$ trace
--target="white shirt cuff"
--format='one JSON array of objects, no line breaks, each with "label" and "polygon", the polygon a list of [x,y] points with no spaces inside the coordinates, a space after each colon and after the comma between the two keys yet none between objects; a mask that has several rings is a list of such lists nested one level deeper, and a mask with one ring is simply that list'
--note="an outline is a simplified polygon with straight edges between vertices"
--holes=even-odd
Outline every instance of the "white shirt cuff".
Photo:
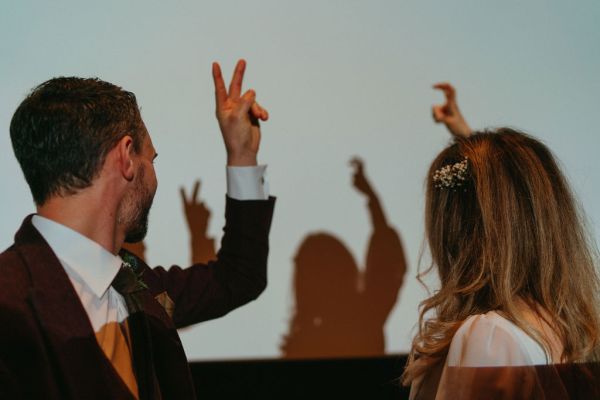
[{"label": "white shirt cuff", "polygon": [[267,200],[269,197],[269,191],[268,184],[265,178],[266,172],[266,165],[258,165],[260,166],[241,167],[227,166],[227,195],[236,200]]}]

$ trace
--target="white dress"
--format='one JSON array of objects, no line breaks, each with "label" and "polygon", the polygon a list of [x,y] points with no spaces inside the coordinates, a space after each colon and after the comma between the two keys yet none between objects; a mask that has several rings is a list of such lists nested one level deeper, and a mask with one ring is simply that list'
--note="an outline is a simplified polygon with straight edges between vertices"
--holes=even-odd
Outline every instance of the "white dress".
[{"label": "white dress", "polygon": [[530,398],[531,385],[535,385],[535,369],[530,366],[545,365],[552,363],[551,357],[540,344],[512,322],[493,311],[485,314],[471,316],[460,327],[453,338],[444,364],[435,399],[463,399],[484,398],[489,395],[495,398]]},{"label": "white dress", "polygon": [[444,363],[442,363],[412,385],[410,399],[419,399],[513,399],[547,398],[539,392],[548,389],[548,375],[551,382],[557,382],[556,391],[561,393],[565,390],[561,384],[552,362],[552,355],[547,353],[543,347],[516,325],[494,311],[468,317],[455,334]]},{"label": "white dress", "polygon": [[471,316],[460,327],[452,340],[446,360],[446,367],[489,367],[539,365],[548,364],[552,357],[547,354],[543,347],[521,329],[510,321],[501,316],[496,312],[492,311],[485,314]]}]

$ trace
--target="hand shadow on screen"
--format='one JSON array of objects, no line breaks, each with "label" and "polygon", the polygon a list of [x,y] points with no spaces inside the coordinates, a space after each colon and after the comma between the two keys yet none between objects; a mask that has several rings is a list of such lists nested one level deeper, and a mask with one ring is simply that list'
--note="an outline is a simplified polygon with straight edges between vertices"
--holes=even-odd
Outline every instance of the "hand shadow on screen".
[{"label": "hand shadow on screen", "polygon": [[311,234],[304,238],[295,255],[294,288],[295,306],[288,333],[280,346],[282,358],[303,358],[380,356],[385,353],[384,325],[397,300],[399,291],[402,286],[407,264],[402,244],[398,232],[389,225],[379,199],[364,173],[364,162],[355,157],[351,162],[354,170],[353,185],[356,190],[367,197],[372,229],[366,260],[366,267],[362,273],[348,248],[332,234],[321,232]]},{"label": "hand shadow on screen", "polygon": [[[180,193],[183,209],[189,232],[190,238],[190,246],[191,264],[196,264],[200,263],[205,264],[216,258],[215,242],[214,238],[208,236],[208,230],[211,213],[203,201],[200,201],[199,194],[201,184],[200,180],[196,180],[190,197],[188,198],[184,188],[180,186]],[[124,243],[123,248],[138,256],[141,260],[147,263],[146,256],[146,244],[142,241],[135,243]]]},{"label": "hand shadow on screen", "polygon": [[199,199],[199,194],[201,181],[196,179],[193,189],[191,197],[187,198],[184,187],[179,188],[182,201],[184,214],[186,219],[190,236],[190,251],[192,264],[207,264],[208,262],[216,259],[215,239],[208,236],[208,230],[211,213],[204,202]]}]

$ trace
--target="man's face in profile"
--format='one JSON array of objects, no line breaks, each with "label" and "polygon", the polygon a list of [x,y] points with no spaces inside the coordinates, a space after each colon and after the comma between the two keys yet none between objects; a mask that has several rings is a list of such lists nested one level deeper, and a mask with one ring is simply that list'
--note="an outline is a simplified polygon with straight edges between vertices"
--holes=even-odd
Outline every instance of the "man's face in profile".
[{"label": "man's face in profile", "polygon": [[131,191],[124,197],[122,209],[121,218],[126,227],[125,243],[135,243],[143,240],[146,235],[148,227],[148,218],[150,210],[157,187],[157,181],[154,169],[153,163],[156,153],[149,134],[147,133],[143,139],[142,148],[138,156],[139,164],[138,170],[134,178],[133,187]]}]

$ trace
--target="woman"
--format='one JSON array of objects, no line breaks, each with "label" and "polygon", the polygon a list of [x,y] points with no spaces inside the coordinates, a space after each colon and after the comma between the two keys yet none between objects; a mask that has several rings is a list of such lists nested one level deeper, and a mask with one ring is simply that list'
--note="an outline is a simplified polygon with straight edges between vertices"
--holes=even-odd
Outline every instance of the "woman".
[{"label": "woman", "polygon": [[405,384],[411,384],[411,398],[534,398],[551,394],[563,398],[570,393],[571,383],[561,378],[564,374],[562,364],[584,369],[572,376],[588,376],[588,390],[598,390],[597,377],[581,373],[598,373],[597,362],[600,358],[599,277],[596,269],[597,252],[587,236],[572,193],[552,154],[545,145],[525,134],[508,128],[472,133],[457,107],[454,90],[449,84],[439,84],[434,87],[443,90],[447,103],[433,108],[434,120],[445,123],[456,141],[440,153],[431,165],[427,181],[426,206],[426,233],[433,263],[439,275],[441,288],[421,304],[419,328],[403,379]]}]

